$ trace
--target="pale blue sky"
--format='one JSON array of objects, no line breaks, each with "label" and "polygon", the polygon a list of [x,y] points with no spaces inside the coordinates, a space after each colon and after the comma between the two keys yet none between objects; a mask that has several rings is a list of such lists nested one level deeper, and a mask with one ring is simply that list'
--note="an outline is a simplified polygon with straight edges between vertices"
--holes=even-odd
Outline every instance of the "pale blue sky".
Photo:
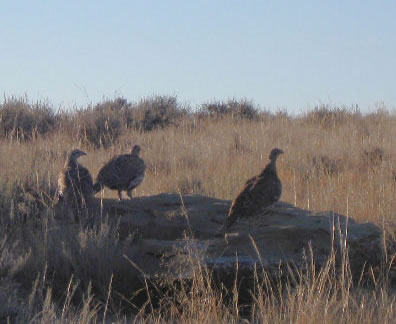
[{"label": "pale blue sky", "polygon": [[154,94],[177,95],[180,101],[194,105],[215,99],[222,100],[234,97],[251,99],[260,106],[273,109],[284,108],[291,112],[298,112],[319,103],[359,105],[363,111],[374,110],[376,102],[383,102],[390,108],[396,108],[396,1],[248,1],[238,0],[216,1],[70,1],[15,1],[3,0],[0,5],[0,92],[6,95],[27,95],[30,100],[47,100],[56,106],[70,107],[74,104],[81,106],[117,96],[123,96],[132,101]]}]

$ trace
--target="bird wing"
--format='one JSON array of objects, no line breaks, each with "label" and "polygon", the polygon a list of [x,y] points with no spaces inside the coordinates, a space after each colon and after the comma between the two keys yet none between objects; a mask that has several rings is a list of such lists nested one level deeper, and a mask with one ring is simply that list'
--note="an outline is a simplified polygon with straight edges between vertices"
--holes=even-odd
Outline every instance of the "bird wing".
[{"label": "bird wing", "polygon": [[84,167],[80,165],[78,165],[78,176],[80,188],[85,200],[93,195],[93,180],[91,175],[87,168]]},{"label": "bird wing", "polygon": [[253,200],[262,208],[266,208],[274,203],[279,200],[282,192],[282,185],[278,177],[274,174],[266,177],[258,177],[258,178],[252,187],[251,191]]},{"label": "bird wing", "polygon": [[102,183],[112,189],[121,189],[130,187],[130,183],[134,181],[139,178],[144,177],[145,169],[146,167],[144,161],[140,157],[129,154],[125,154],[114,158],[107,163],[99,172],[97,179],[97,181]]},{"label": "bird wing", "polygon": [[129,184],[128,182],[128,186],[127,188],[128,190],[132,190],[142,183],[142,182],[144,178],[144,174],[140,175],[139,175],[130,180]]},{"label": "bird wing", "polygon": [[226,230],[242,216],[249,216],[251,212],[252,208],[252,202],[250,197],[251,195],[251,189],[255,184],[257,176],[247,179],[247,181],[242,189],[236,197],[232,202],[229,212],[224,225],[224,229]]},{"label": "bird wing", "polygon": [[281,195],[282,187],[280,180],[275,174],[266,174],[266,176],[257,176],[250,179],[245,183],[245,185],[241,191],[233,201],[229,211],[229,213],[225,223],[224,228],[227,229],[241,217],[245,218],[250,216],[259,209],[268,207],[277,201],[278,201]]},{"label": "bird wing", "polygon": [[129,155],[123,155],[118,158],[116,162],[116,167],[119,173],[123,175],[123,183],[129,183],[135,179],[144,176],[145,171],[146,167],[143,159],[137,156]]},{"label": "bird wing", "polygon": [[117,168],[116,158],[113,158],[102,167],[98,174],[97,178],[97,182],[99,182],[111,188],[118,185],[120,182],[120,177],[122,173],[120,171],[118,166]]},{"label": "bird wing", "polygon": [[242,189],[240,192],[247,191],[251,192],[250,191],[254,190],[254,188],[258,182],[259,180],[259,176],[255,176],[247,180]]},{"label": "bird wing", "polygon": [[256,181],[255,177],[248,181],[234,200],[231,206],[230,213],[234,213],[237,211],[246,211],[246,209],[251,207],[252,203],[251,195],[252,191],[252,186],[254,186],[256,182]]}]

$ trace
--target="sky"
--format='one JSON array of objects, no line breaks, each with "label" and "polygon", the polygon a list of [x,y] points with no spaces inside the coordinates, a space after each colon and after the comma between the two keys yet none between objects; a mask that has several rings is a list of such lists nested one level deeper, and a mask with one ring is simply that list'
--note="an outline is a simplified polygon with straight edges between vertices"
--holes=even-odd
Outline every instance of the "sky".
[{"label": "sky", "polygon": [[27,96],[30,101],[42,100],[50,102],[53,106],[67,108],[80,107],[121,96],[133,102],[152,95],[175,95],[180,102],[194,106],[215,100],[248,99],[263,108],[273,110],[286,110],[291,113],[300,112],[321,104],[359,106],[362,111],[372,111],[383,104],[390,109],[396,109],[396,1],[339,1],[254,1],[244,0],[151,1],[114,1],[2,0],[0,6],[0,91],[3,96]]}]

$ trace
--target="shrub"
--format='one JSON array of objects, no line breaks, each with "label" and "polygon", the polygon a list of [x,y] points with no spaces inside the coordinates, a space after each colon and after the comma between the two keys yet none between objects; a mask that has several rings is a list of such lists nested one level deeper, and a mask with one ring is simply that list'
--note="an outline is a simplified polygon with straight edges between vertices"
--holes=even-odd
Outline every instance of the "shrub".
[{"label": "shrub", "polygon": [[200,116],[208,116],[214,118],[222,118],[225,116],[232,116],[233,119],[248,119],[250,120],[257,119],[259,115],[258,110],[251,101],[243,100],[239,101],[235,99],[233,99],[226,102],[219,101],[215,101],[210,103],[206,103],[201,105]]},{"label": "shrub", "polygon": [[380,165],[383,161],[385,157],[385,153],[383,149],[379,147],[376,147],[370,150],[364,150],[361,154],[361,159],[363,166],[374,168]]},{"label": "shrub", "polygon": [[317,155],[319,156],[314,156],[312,159],[313,166],[313,170],[319,171],[319,170],[330,176],[336,175],[343,171],[344,167],[342,161],[339,159],[332,159],[330,158],[326,155]]},{"label": "shrub", "polygon": [[77,139],[82,142],[94,145],[96,147],[108,147],[114,143],[122,133],[123,128],[129,128],[132,124],[132,105],[122,98],[118,98],[114,100],[108,100],[98,104],[96,106],[77,111],[74,117],[76,130],[73,133],[77,135]]},{"label": "shrub", "polygon": [[29,104],[26,98],[8,97],[10,98],[5,99],[2,105],[0,105],[0,137],[8,137],[15,138],[19,140],[27,140],[37,136],[46,134],[55,128],[57,123],[57,119],[52,109],[47,104],[40,102],[33,104]]},{"label": "shrub", "polygon": [[135,126],[139,129],[146,131],[165,127],[175,123],[182,117],[187,115],[187,109],[179,105],[175,96],[153,96],[141,100],[134,108],[134,114]]},{"label": "shrub", "polygon": [[48,208],[52,203],[52,198],[55,193],[55,187],[51,186],[51,188],[44,180],[40,183],[35,183],[30,179],[16,179],[12,181],[3,183],[0,187],[0,224],[2,228],[10,228],[10,226],[19,225],[28,223],[31,225],[47,214]]},{"label": "shrub", "polygon": [[95,111],[105,113],[109,115],[112,114],[120,118],[122,126],[126,128],[129,128],[133,126],[133,104],[127,101],[127,99],[119,97],[113,100],[107,100],[101,103],[97,104],[94,108]]},{"label": "shrub", "polygon": [[323,127],[331,127],[337,124],[345,122],[352,119],[352,117],[357,117],[355,116],[361,117],[361,114],[359,110],[358,106],[353,106],[349,109],[345,107],[331,107],[328,105],[321,105],[316,107],[311,111],[306,113],[303,118],[308,122],[314,124],[319,124]]}]

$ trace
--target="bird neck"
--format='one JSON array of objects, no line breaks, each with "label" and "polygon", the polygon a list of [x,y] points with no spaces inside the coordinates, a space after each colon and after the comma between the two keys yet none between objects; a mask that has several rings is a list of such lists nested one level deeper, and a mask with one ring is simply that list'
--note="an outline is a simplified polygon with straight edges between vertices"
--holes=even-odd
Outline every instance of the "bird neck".
[{"label": "bird neck", "polygon": [[267,165],[265,169],[266,170],[271,171],[277,173],[276,162],[276,158],[272,158],[274,159],[271,159],[269,163]]},{"label": "bird neck", "polygon": [[68,168],[73,168],[78,166],[78,164],[77,160],[73,158],[69,158],[66,162],[65,166],[70,167]]}]

